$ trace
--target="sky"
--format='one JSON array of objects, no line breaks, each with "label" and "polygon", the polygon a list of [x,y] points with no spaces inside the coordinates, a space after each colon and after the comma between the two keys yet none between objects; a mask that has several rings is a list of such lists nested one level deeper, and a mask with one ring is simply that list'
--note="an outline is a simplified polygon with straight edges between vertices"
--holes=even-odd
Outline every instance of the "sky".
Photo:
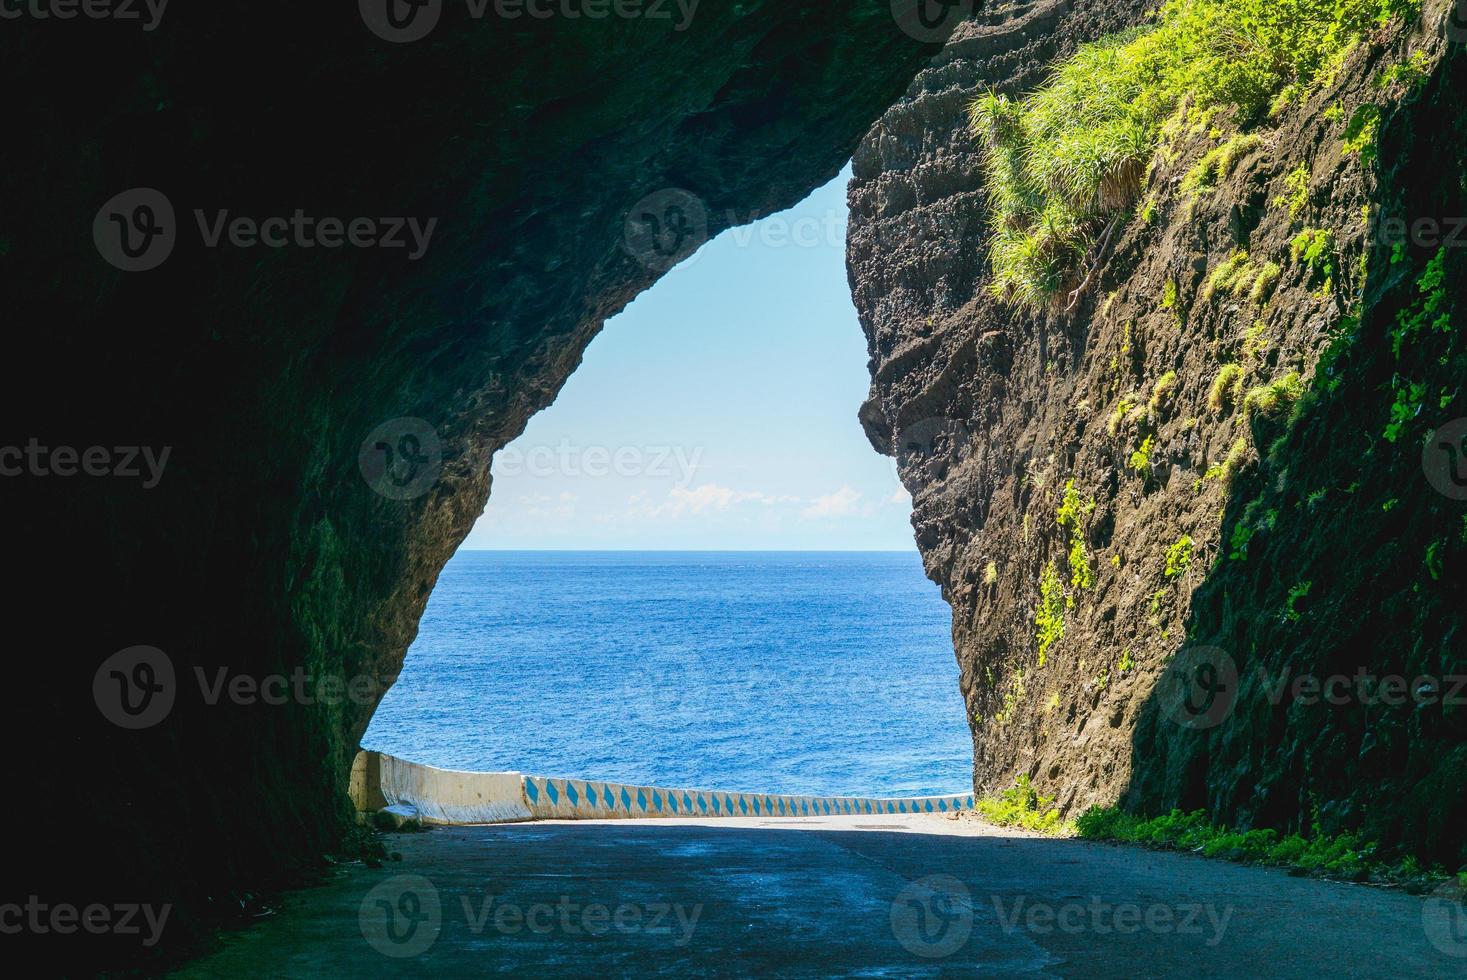
[{"label": "sky", "polygon": [[865,340],[849,295],[844,262],[848,169],[796,207],[716,237],[606,324],[552,406],[533,418],[523,436],[495,455],[490,503],[464,544],[464,549],[587,550],[914,550],[909,498],[897,480],[894,463],[871,448],[856,417],[869,385]]}]

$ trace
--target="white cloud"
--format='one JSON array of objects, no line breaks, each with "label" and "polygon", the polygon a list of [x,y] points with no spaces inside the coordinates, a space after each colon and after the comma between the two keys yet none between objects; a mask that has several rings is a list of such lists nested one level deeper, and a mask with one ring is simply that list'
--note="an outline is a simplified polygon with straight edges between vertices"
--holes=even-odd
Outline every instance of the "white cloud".
[{"label": "white cloud", "polygon": [[630,506],[648,519],[665,516],[676,518],[689,514],[696,515],[726,512],[735,507],[746,504],[755,504],[767,507],[782,503],[799,503],[798,497],[772,495],[757,491],[743,491],[708,483],[692,489],[674,487],[662,503],[653,504],[647,492],[640,492],[627,499]]},{"label": "white cloud", "polygon": [[863,495],[847,485],[832,493],[816,498],[810,505],[801,511],[802,517],[818,519],[852,516],[858,512],[857,505]]}]

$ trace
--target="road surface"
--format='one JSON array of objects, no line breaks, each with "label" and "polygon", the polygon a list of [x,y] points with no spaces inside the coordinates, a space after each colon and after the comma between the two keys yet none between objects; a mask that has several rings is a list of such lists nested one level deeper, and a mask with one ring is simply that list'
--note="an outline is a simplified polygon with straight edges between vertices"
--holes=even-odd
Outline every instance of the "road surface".
[{"label": "road surface", "polygon": [[1187,855],[1045,838],[991,827],[970,818],[914,816],[801,819],[589,821],[446,828],[389,838],[403,858],[376,869],[345,867],[327,884],[290,895],[278,913],[249,930],[224,936],[218,950],[181,971],[183,977],[583,976],[1148,977],[1439,977],[1467,975],[1467,916],[1453,903],[1376,888],[1319,881]]}]

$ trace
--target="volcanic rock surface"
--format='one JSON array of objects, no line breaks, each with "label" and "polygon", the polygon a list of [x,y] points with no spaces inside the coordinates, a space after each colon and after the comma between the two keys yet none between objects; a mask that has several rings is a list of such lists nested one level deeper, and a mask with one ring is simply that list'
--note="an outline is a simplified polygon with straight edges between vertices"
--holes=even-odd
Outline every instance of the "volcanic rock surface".
[{"label": "volcanic rock surface", "polygon": [[[1137,209],[1098,260],[1090,286],[1068,312],[1026,313],[989,292],[982,158],[964,110],[986,87],[1018,95],[1041,83],[1052,60],[1139,17],[1142,3],[1025,5],[965,24],[856,152],[847,267],[870,348],[873,389],[860,415],[877,450],[895,456],[915,506],[913,524],[926,569],[952,605],[954,640],[974,742],[976,791],[996,792],[1026,774],[1073,817],[1090,805],[1120,802],[1144,813],[1200,808],[1232,827],[1352,831],[1457,868],[1467,839],[1467,699],[1446,697],[1467,666],[1462,564],[1467,555],[1467,492],[1451,494],[1436,432],[1467,413],[1461,319],[1437,320],[1461,301],[1463,254],[1444,229],[1462,225],[1467,119],[1455,103],[1467,77],[1467,52],[1443,30],[1450,4],[1430,2],[1419,25],[1376,34],[1353,50],[1332,84],[1280,116],[1211,193],[1187,195],[1180,179],[1229,132],[1184,132],[1157,162]],[[1245,249],[1254,264],[1277,263],[1278,284],[1260,297],[1209,288],[1221,267]],[[1361,673],[1427,693],[1388,704],[1368,695],[1311,696],[1308,682]],[[1297,375],[1303,398],[1280,410],[1243,410],[1244,393]],[[1292,247],[1305,229],[1332,233],[1331,282]],[[1036,624],[1047,572],[1064,635],[1040,656]],[[1436,327],[1394,352],[1402,322],[1427,312]],[[1425,73],[1418,87],[1392,83],[1386,71],[1416,56]],[[1377,118],[1375,152],[1350,152],[1344,137]],[[1287,176],[1302,167],[1309,181],[1302,211],[1290,213]],[[1078,539],[1097,581],[1078,583],[1068,560]],[[1224,364],[1237,364],[1241,379],[1209,404]],[[1068,494],[1081,515],[1068,530],[1058,520]],[[1397,414],[1407,421],[1394,443],[1383,436]]]}]

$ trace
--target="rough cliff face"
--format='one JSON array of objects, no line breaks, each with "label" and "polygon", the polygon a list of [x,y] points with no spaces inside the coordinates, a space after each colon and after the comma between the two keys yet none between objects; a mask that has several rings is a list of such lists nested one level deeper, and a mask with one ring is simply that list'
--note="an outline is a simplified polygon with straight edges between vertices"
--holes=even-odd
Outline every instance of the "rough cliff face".
[{"label": "rough cliff face", "polygon": [[[1467,799],[1467,688],[1449,696],[1467,667],[1461,563],[1467,555],[1467,422],[1460,316],[1467,125],[1455,102],[1467,79],[1467,55],[1447,3],[1436,2],[1405,32],[1380,31],[1351,52],[1332,85],[1277,118],[1210,190],[1189,192],[1182,180],[1222,139],[1212,131],[1180,132],[1148,179],[1148,201],[1117,233],[1088,290],[1069,312],[1025,313],[990,294],[981,160],[964,108],[985,86],[1016,93],[1034,87],[1052,58],[1141,14],[1142,3],[1038,4],[965,26],[856,151],[847,265],[871,353],[872,393],[861,414],[874,446],[896,457],[915,502],[914,529],[928,572],[953,606],[953,634],[974,741],[976,790],[997,791],[1025,773],[1072,812],[1117,801],[1142,812],[1200,808],[1237,827],[1353,829],[1457,867],[1467,835],[1458,815]],[[1089,572],[1072,574],[1076,546]]]},{"label": "rough cliff face", "polygon": [[[6,473],[11,604],[24,624],[6,744],[24,748],[11,781],[41,826],[40,865],[10,876],[17,890],[81,904],[119,900],[176,902],[169,942],[188,934],[192,912],[238,910],[340,845],[349,759],[379,697],[398,670],[438,571],[471,527],[489,495],[489,460],[558,390],[603,322],[710,235],[790,205],[840,170],[863,134],[940,45],[951,23],[921,24],[890,3],[616,4],[636,16],[498,18],[499,4],[395,6],[365,1],[359,6],[229,2],[168,8],[158,23],[87,17],[6,20],[0,69],[12,93],[0,226],[10,370],[3,394],[8,446],[38,448],[22,474]],[[142,448],[165,462],[157,479],[136,476]],[[73,954],[100,939],[68,938]]]}]

